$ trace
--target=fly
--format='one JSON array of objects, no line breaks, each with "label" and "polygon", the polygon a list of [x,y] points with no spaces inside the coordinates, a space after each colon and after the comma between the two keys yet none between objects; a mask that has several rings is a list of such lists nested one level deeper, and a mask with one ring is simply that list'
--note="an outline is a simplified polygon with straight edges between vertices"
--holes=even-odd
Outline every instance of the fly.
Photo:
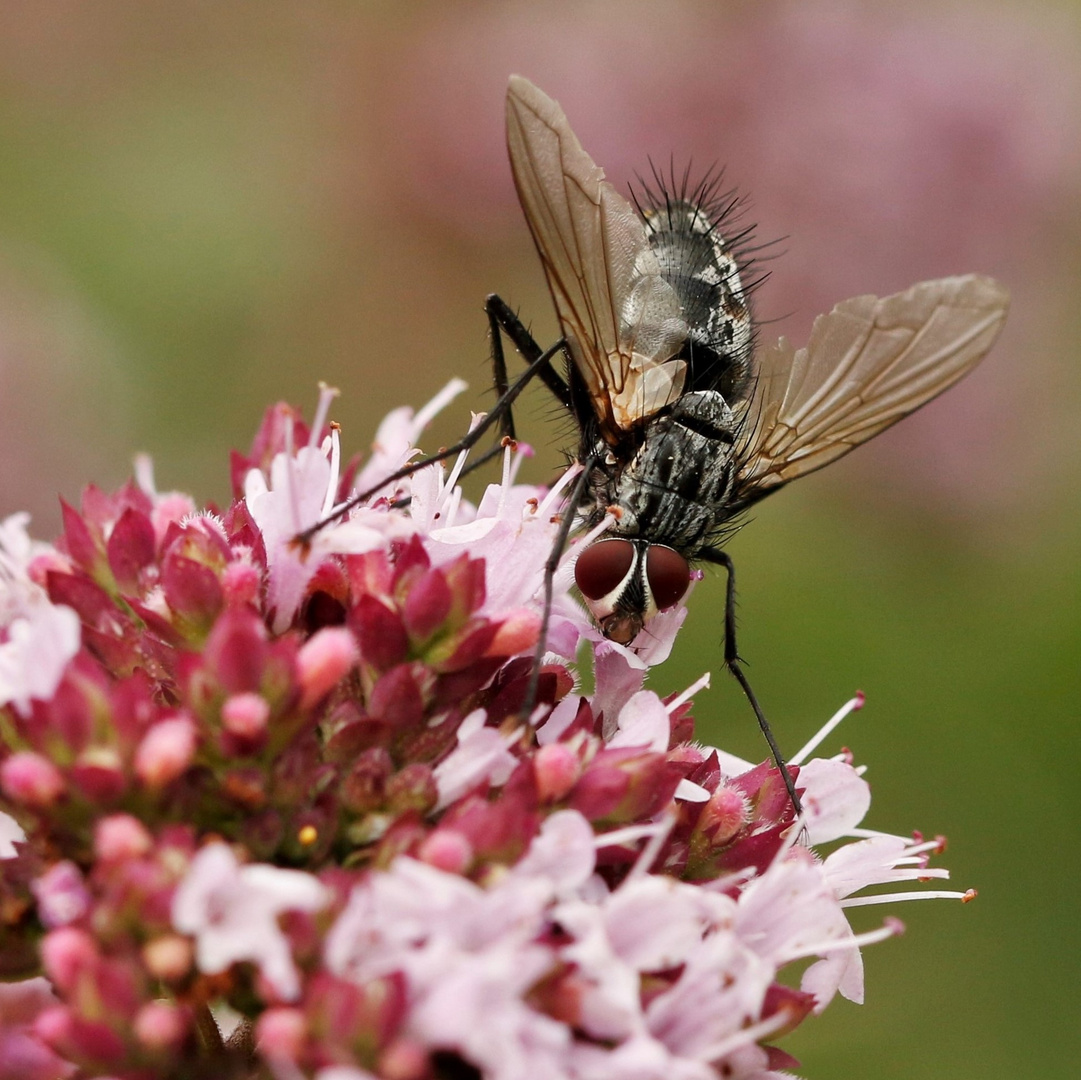
[{"label": "fly", "polygon": [[[924,282],[891,297],[854,297],[815,321],[808,346],[796,351],[785,339],[755,355],[753,324],[741,256],[747,234],[726,237],[720,229],[733,202],[717,198],[708,182],[693,190],[645,190],[633,205],[616,192],[578,141],[559,105],[525,79],[512,76],[507,94],[507,139],[516,188],[552,293],[570,362],[555,392],[574,415],[580,435],[577,456],[588,478],[576,510],[587,526],[612,516],[608,532],[578,555],[574,580],[604,635],[629,646],[654,614],[679,602],[688,587],[693,562],[713,563],[727,569],[724,660],[749,699],[797,808],[800,802],[768,724],[740,665],[735,635],[733,566],[721,543],[742,511],[783,485],[830,463],[935,397],[973,368],[990,348],[1003,324],[1009,299],[1003,286],[975,274]],[[525,329],[501,317],[499,323],[517,343]]]}]

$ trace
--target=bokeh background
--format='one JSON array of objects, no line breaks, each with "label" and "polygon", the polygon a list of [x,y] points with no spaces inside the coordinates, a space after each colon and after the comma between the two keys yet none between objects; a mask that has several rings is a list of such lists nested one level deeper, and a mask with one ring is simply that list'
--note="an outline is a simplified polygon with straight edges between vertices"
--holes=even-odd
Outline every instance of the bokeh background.
[{"label": "bokeh background", "polygon": [[[908,905],[908,937],[869,950],[867,1004],[838,1003],[786,1042],[808,1077],[1075,1077],[1081,1055],[1077,767],[1081,693],[1081,391],[1078,300],[1081,284],[1081,6],[1075,2],[946,0],[869,5],[839,2],[492,3],[4,2],[0,7],[0,514],[30,508],[38,536],[56,533],[58,493],[74,499],[87,479],[109,487],[126,477],[134,449],[153,453],[160,487],[182,487],[209,501],[228,497],[227,450],[246,447],[265,405],[281,397],[311,407],[319,378],[339,386],[346,446],[361,450],[390,406],[423,403],[454,373],[472,382],[468,398],[429,436],[434,448],[489,400],[483,296],[499,290],[548,342],[557,331],[503,151],[502,98],[508,72],[525,73],[562,102],[584,144],[620,187],[653,162],[726,166],[764,240],[779,239],[757,306],[765,339],[782,332],[801,343],[814,315],[850,294],[895,291],[918,279],[974,270],[997,275],[1014,291],[1010,324],[991,358],[962,386],[849,459],[767,501],[730,547],[740,573],[743,654],[783,745],[793,750],[857,687],[869,704],[839,735],[871,769],[874,826],[948,834],[956,885],[981,890],[974,905]],[[675,655],[653,678],[664,693],[719,667],[721,580],[701,584]],[[750,711],[722,675],[697,701],[704,736],[748,757],[764,756]],[[525,405],[520,428],[539,449],[534,478],[549,476],[564,436],[540,396]]]}]

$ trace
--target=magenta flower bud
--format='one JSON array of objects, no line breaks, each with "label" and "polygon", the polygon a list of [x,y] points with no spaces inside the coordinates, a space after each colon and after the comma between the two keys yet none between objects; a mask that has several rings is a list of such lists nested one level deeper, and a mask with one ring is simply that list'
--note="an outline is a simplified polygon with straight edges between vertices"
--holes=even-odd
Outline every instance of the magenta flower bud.
[{"label": "magenta flower bud", "polygon": [[740,792],[730,787],[722,786],[717,788],[704,808],[695,827],[695,833],[702,833],[711,846],[720,846],[732,840],[748,822],[749,812],[746,800]]},{"label": "magenta flower bud", "polygon": [[174,621],[180,632],[200,637],[210,628],[223,606],[224,595],[215,569],[201,561],[178,553],[179,544],[174,544],[160,566],[160,580],[166,601],[175,617]]},{"label": "magenta flower bud", "polygon": [[539,614],[534,611],[526,609],[519,609],[512,612],[498,624],[495,635],[486,651],[486,656],[515,656],[533,649],[539,636],[541,619]]},{"label": "magenta flower bud", "polygon": [[356,635],[363,663],[381,672],[386,671],[405,660],[408,655],[410,644],[407,632],[399,614],[373,595],[361,595],[348,615],[348,624]]},{"label": "magenta flower bud", "polygon": [[434,831],[420,845],[417,856],[421,861],[448,873],[463,874],[471,864],[474,854],[472,846],[465,836],[453,829],[447,828]]},{"label": "magenta flower bud", "polygon": [[440,569],[431,569],[422,575],[410,590],[403,609],[403,620],[410,637],[416,642],[421,643],[426,641],[443,625],[451,610],[453,599],[446,575]]},{"label": "magenta flower bud", "polygon": [[255,1032],[260,1053],[271,1061],[296,1063],[303,1052],[308,1033],[306,1017],[300,1009],[282,1006],[266,1008],[257,1021]]},{"label": "magenta flower bud", "polygon": [[165,934],[146,942],[141,951],[141,957],[147,969],[153,976],[166,982],[176,982],[186,977],[191,969],[193,958],[193,946],[191,940],[185,936],[174,934]]},{"label": "magenta flower bud", "polygon": [[166,1051],[178,1048],[188,1033],[190,1021],[187,1011],[174,1003],[163,1001],[153,1001],[145,1004],[139,1009],[134,1018],[133,1025],[134,1034],[140,1043],[149,1050]]},{"label": "magenta flower bud", "polygon": [[54,804],[65,791],[65,778],[53,763],[41,755],[28,751],[19,751],[7,758],[0,766],[0,787],[6,796],[16,803],[37,808],[46,808]]},{"label": "magenta flower bud", "polygon": [[265,737],[271,708],[265,698],[256,693],[247,692],[230,696],[222,705],[222,723],[225,730],[230,734],[247,741],[260,741]]},{"label": "magenta flower bud", "polygon": [[539,748],[534,756],[534,769],[539,799],[542,803],[551,803],[560,801],[571,791],[578,779],[580,772],[580,762],[577,754],[564,743],[553,743]]},{"label": "magenta flower bud", "polygon": [[49,933],[41,940],[40,949],[43,970],[56,988],[64,994],[73,993],[82,974],[90,969],[98,957],[97,948],[93,938],[85,931],[71,927],[62,927]]},{"label": "magenta flower bud", "polygon": [[380,1055],[378,1061],[378,1075],[389,1080],[419,1080],[430,1075],[430,1053],[422,1045],[404,1038],[399,1038],[392,1041]]},{"label": "magenta flower bud", "polygon": [[182,774],[191,764],[196,749],[197,733],[194,723],[186,717],[178,716],[157,723],[149,729],[136,750],[134,762],[136,774],[145,786],[155,790],[163,787]]},{"label": "magenta flower bud", "polygon": [[133,816],[126,814],[116,814],[101,819],[95,824],[94,839],[94,851],[97,858],[104,862],[130,861],[144,856],[152,850],[154,842],[150,832]]},{"label": "magenta flower bud", "polygon": [[484,561],[463,555],[442,569],[452,594],[453,607],[449,617],[457,623],[476,610],[484,603],[486,590]]},{"label": "magenta flower bud", "polygon": [[309,709],[322,698],[356,665],[359,655],[357,644],[351,632],[343,627],[325,627],[317,632],[302,646],[297,655],[297,673],[302,692],[301,709]]},{"label": "magenta flower bud", "polygon": [[50,929],[65,926],[82,918],[90,908],[91,899],[81,872],[74,862],[66,860],[57,863],[30,885],[37,901],[38,916],[43,924]]},{"label": "magenta flower bud", "polygon": [[149,517],[133,507],[128,507],[114,524],[106,544],[106,549],[109,565],[117,584],[123,592],[139,592],[139,578],[141,571],[151,564],[155,556],[155,533]]},{"label": "magenta flower bud", "polygon": [[66,1044],[70,1044],[73,1025],[71,1010],[65,1005],[56,1005],[45,1009],[35,1018],[32,1027],[34,1033],[44,1044],[62,1051]]},{"label": "magenta flower bud", "polygon": [[223,572],[221,582],[226,604],[232,607],[238,607],[255,602],[258,598],[262,580],[260,571],[252,564],[242,560],[236,560],[228,565]]},{"label": "magenta flower bud", "polygon": [[129,778],[118,750],[112,746],[99,745],[89,747],[81,753],[70,771],[71,786],[93,803],[114,803],[127,789]]},{"label": "magenta flower bud", "polygon": [[483,657],[489,655],[491,644],[497,633],[497,625],[487,620],[479,619],[471,619],[453,634],[449,635],[426,653],[426,661],[442,674],[461,671],[473,665]]},{"label": "magenta flower bud", "polygon": [[216,621],[203,649],[205,666],[226,693],[259,692],[268,655],[265,626],[254,613],[239,608],[226,610]]},{"label": "magenta flower bud", "polygon": [[600,820],[615,822],[650,817],[670,800],[681,778],[680,769],[668,762],[665,755],[636,748],[621,748],[601,750],[589,764],[571,794],[570,805],[592,821]]},{"label": "magenta flower bud", "polygon": [[99,531],[91,526],[77,510],[61,499],[61,507],[64,531],[64,539],[68,554],[75,563],[92,577],[105,568],[104,552]]},{"label": "magenta flower bud", "polygon": [[125,1056],[125,1048],[120,1036],[104,1022],[85,1020],[66,1007],[58,1006],[45,1011],[36,1020],[33,1026],[35,1034],[65,1058],[93,1062],[98,1068],[121,1064]]},{"label": "magenta flower bud", "polygon": [[395,667],[380,677],[369,696],[368,708],[371,715],[398,730],[417,726],[423,721],[425,709],[425,694],[430,688],[433,676],[420,664],[403,664]]}]

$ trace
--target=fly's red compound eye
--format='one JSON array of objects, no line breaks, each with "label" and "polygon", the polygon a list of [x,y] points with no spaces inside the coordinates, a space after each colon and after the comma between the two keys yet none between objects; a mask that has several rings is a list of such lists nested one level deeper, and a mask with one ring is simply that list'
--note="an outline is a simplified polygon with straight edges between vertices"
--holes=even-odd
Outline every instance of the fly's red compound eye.
[{"label": "fly's red compound eye", "polygon": [[657,608],[661,610],[672,607],[685,595],[690,582],[690,567],[686,559],[674,549],[661,545],[649,545],[646,557],[646,572],[647,580]]},{"label": "fly's red compound eye", "polygon": [[634,545],[625,539],[609,539],[597,542],[586,549],[578,558],[575,565],[575,581],[582,594],[589,600],[598,601],[607,596],[623,581],[631,567],[634,557]]}]

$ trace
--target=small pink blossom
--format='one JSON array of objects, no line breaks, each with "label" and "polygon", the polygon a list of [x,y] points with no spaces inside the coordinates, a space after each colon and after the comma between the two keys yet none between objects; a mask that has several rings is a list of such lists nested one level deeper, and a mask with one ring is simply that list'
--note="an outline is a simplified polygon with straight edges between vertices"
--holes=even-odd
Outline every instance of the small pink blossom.
[{"label": "small pink blossom", "polygon": [[83,877],[77,866],[72,861],[62,861],[55,864],[31,885],[37,901],[39,917],[47,928],[52,929],[77,921],[86,914],[90,906],[91,898]]},{"label": "small pink blossom", "polygon": [[458,730],[458,747],[436,767],[435,777],[439,790],[439,808],[445,807],[482,782],[488,781],[497,786],[505,782],[519,761],[507,748],[507,738],[497,730],[485,726],[485,713],[478,711],[463,719]]},{"label": "small pink blossom", "polygon": [[153,846],[153,836],[135,817],[125,814],[118,814],[100,819],[97,823],[94,834],[94,850],[97,857],[106,862],[134,859],[148,854]]},{"label": "small pink blossom", "polygon": [[18,854],[15,844],[26,840],[25,832],[15,819],[0,810],[0,859],[12,858]]},{"label": "small pink blossom", "polygon": [[358,659],[358,651],[355,639],[348,629],[329,627],[320,630],[307,641],[297,654],[298,677],[302,690],[301,708],[310,708],[324,695],[330,691],[355,665]]},{"label": "small pink blossom", "polygon": [[0,789],[15,802],[30,806],[45,807],[51,805],[64,793],[66,785],[63,773],[47,758],[31,751],[18,751],[5,760],[0,766]]},{"label": "small pink blossom", "polygon": [[253,692],[245,692],[232,695],[222,704],[222,724],[227,732],[247,740],[259,740],[265,735],[271,708],[265,698]]},{"label": "small pink blossom", "polygon": [[253,961],[283,1000],[293,1000],[301,987],[288,942],[278,926],[278,916],[285,911],[318,911],[330,900],[326,888],[308,874],[264,865],[240,866],[227,844],[209,844],[196,855],[172,902],[172,919],[177,930],[196,937],[196,961],[201,970],[210,974],[221,972],[236,962]]},{"label": "small pink blossom", "polygon": [[162,1001],[153,1001],[144,1005],[136,1015],[133,1021],[133,1030],[136,1037],[146,1048],[153,1050],[167,1050],[176,1048],[189,1032],[190,1022],[184,1011],[173,1004]]},{"label": "small pink blossom", "polygon": [[138,746],[135,757],[135,770],[141,781],[151,788],[163,787],[183,773],[191,763],[196,749],[197,733],[196,727],[190,719],[178,716],[160,721],[151,728]]},{"label": "small pink blossom", "polygon": [[54,694],[66,668],[81,647],[80,619],[69,607],[51,604],[43,600],[30,606],[7,626],[7,638],[0,646],[0,705],[11,703],[25,716],[33,699],[47,700]]}]

